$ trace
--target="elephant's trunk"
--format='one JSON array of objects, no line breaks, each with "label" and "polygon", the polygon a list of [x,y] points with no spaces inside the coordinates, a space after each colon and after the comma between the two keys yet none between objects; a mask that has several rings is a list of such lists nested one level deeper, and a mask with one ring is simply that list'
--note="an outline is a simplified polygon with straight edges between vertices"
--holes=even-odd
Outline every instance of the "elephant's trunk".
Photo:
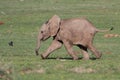
[{"label": "elephant's trunk", "polygon": [[38,50],[39,52],[40,44],[41,46],[42,35],[40,35],[42,34],[38,35],[37,41],[36,45],[37,43],[35,51],[36,55],[39,55]]}]

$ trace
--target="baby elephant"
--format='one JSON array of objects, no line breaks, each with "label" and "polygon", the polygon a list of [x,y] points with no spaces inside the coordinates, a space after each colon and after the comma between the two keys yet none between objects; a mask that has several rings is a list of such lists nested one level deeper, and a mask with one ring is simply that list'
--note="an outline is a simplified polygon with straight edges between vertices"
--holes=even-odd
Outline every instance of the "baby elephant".
[{"label": "baby elephant", "polygon": [[46,53],[41,54],[42,59],[46,59],[50,54],[52,52],[57,49],[61,48],[61,47],[63,43],[65,47],[68,52],[68,54],[74,59],[72,60],[77,60],[78,58],[79,57],[75,55],[75,52],[72,47],[74,46],[72,45],[74,45],[78,46],[81,50],[83,55],[83,59],[89,59],[89,55],[87,49],[88,49],[93,52],[93,53],[96,57],[97,58],[99,59],[100,58],[102,54],[93,46],[93,39],[96,33],[99,32],[104,32],[112,30],[113,28],[106,30],[100,30],[95,27],[91,22],[84,18],[80,18],[64,19],[60,19],[60,17],[56,15],[53,16],[53,17],[43,24],[39,32],[37,39],[37,45],[35,50],[36,54],[37,55],[38,55],[38,51],[40,47],[41,41],[44,41],[50,37],[54,37],[53,38],[52,44],[49,47],[45,52]]}]

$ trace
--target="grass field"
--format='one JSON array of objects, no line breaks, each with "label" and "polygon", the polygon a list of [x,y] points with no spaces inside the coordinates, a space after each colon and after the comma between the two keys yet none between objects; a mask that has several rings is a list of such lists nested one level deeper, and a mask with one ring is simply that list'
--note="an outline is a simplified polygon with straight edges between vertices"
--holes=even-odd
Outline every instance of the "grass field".
[{"label": "grass field", "polygon": [[[120,36],[113,36],[109,38],[105,38],[104,36],[105,34],[109,34],[120,35],[120,1],[118,0],[0,0],[0,20],[1,24],[2,22],[4,23],[0,25],[0,80],[55,80],[119,80],[120,78]],[[114,26],[114,30],[110,32],[104,33],[98,33],[95,37],[94,44],[103,54],[102,58],[97,60],[88,60],[86,61],[82,60],[78,60],[74,61],[68,58],[72,58],[69,56],[64,48],[64,46],[60,49],[54,52],[49,57],[49,59],[43,60],[42,60],[40,56],[35,56],[34,50],[36,45],[36,40],[38,32],[39,29],[43,22],[47,21],[50,18],[55,14],[59,15],[62,19],[66,18],[79,17],[84,17],[88,18],[91,22],[93,22],[96,27],[100,29],[106,29]],[[52,38],[50,38],[42,44],[41,48],[39,52],[42,53],[47,49],[50,44],[52,40]],[[13,41],[14,45],[13,47],[8,45],[9,41]],[[80,52],[80,50],[76,47],[74,47],[75,50]],[[57,57],[62,57],[63,59],[57,59]],[[93,57],[93,55],[89,52],[91,57]],[[82,57],[82,54],[78,56]]]}]

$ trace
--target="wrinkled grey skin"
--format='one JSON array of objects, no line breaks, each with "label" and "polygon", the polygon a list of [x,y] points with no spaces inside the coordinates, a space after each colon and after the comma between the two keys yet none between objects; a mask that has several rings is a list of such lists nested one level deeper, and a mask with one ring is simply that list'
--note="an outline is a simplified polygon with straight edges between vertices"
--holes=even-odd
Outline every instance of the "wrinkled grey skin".
[{"label": "wrinkled grey skin", "polygon": [[89,59],[89,55],[87,49],[88,49],[93,52],[93,53],[96,57],[97,58],[99,59],[100,58],[102,54],[93,46],[93,39],[96,33],[99,32],[104,32],[112,30],[114,28],[112,28],[108,30],[100,30],[95,27],[91,22],[84,18],[79,18],[65,19],[61,20],[59,16],[55,15],[51,18],[51,19],[42,25],[42,26],[39,32],[37,39],[37,45],[35,50],[36,54],[37,55],[38,55],[38,51],[40,47],[41,41],[44,41],[50,37],[54,37],[53,38],[52,44],[49,47],[45,52],[46,53],[41,54],[42,59],[46,59],[50,54],[52,52],[57,49],[61,48],[61,47],[63,43],[65,47],[68,52],[68,54],[74,59],[72,60],[77,60],[78,58],[79,57],[75,55],[75,52],[72,47],[74,46],[72,45],[74,45],[78,46],[81,50],[83,55],[83,59]]}]

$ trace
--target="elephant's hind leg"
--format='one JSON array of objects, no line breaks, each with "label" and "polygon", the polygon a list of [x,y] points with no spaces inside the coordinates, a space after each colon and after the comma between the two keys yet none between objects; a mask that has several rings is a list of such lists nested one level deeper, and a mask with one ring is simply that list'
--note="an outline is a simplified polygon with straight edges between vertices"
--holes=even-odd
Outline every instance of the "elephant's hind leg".
[{"label": "elephant's hind leg", "polygon": [[97,50],[91,43],[88,47],[93,53],[96,57],[98,59],[103,55],[98,51]]},{"label": "elephant's hind leg", "polygon": [[52,52],[57,49],[59,49],[62,45],[62,43],[58,41],[54,40],[47,50],[46,51],[45,53],[41,54],[42,59],[46,59],[50,54]]}]

